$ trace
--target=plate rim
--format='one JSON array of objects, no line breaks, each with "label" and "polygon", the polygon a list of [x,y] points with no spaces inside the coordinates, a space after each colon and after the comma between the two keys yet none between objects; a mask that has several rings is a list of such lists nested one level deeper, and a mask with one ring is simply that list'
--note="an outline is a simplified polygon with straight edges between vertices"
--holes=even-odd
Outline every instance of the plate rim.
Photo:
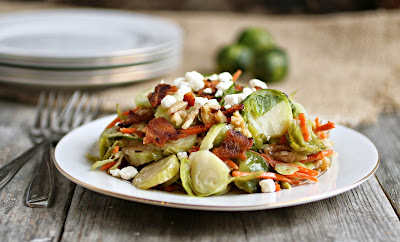
[{"label": "plate rim", "polygon": [[[339,189],[334,190],[325,194],[320,194],[308,196],[303,198],[284,202],[277,202],[257,205],[241,206],[231,206],[227,207],[223,206],[201,205],[193,205],[176,202],[167,202],[154,200],[135,196],[122,194],[93,186],[85,182],[79,180],[73,177],[61,168],[56,160],[55,156],[56,152],[53,155],[53,161],[58,171],[71,181],[79,185],[92,191],[116,198],[147,204],[159,206],[193,210],[212,211],[253,211],[289,207],[296,206],[304,204],[322,200],[336,196],[352,189],[360,185],[369,179],[376,171],[380,163],[379,153],[376,147],[370,139],[363,134],[355,130],[339,124],[338,127],[349,130],[356,133],[366,139],[373,146],[377,156],[377,160],[373,169],[367,174],[353,183]],[[115,117],[115,115],[108,115],[99,119],[106,119],[111,117]]]}]

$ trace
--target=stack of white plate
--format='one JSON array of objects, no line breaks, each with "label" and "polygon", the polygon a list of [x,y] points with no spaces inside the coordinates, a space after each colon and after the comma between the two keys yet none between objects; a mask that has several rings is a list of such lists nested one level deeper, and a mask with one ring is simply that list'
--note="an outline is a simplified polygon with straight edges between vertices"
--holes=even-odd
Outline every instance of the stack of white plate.
[{"label": "stack of white plate", "polygon": [[84,9],[63,9],[59,10],[46,10],[0,15],[0,81],[8,83],[42,86],[65,87],[77,87],[118,84],[139,81],[159,77],[170,72],[180,64],[181,58],[182,32],[179,26],[166,20],[146,15],[120,11]]}]

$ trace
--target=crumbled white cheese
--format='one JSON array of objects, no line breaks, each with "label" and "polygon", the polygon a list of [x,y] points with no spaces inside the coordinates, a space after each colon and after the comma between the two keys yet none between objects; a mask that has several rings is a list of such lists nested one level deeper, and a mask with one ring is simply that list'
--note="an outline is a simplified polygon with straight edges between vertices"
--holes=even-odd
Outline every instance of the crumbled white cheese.
[{"label": "crumbled white cheese", "polygon": [[229,72],[222,72],[224,73],[220,73],[218,76],[219,81],[223,82],[227,82],[232,81],[233,77],[232,76]]},{"label": "crumbled white cheese", "polygon": [[181,87],[181,86],[186,84],[187,85],[186,79],[183,77],[178,77],[180,78],[176,78],[173,83],[173,85],[177,86],[178,88]]},{"label": "crumbled white cheese", "polygon": [[109,172],[112,176],[116,177],[120,177],[120,169],[116,168],[118,169],[113,169],[109,170]]},{"label": "crumbled white cheese", "polygon": [[226,95],[224,99],[225,101],[225,106],[228,105],[234,106],[233,105],[241,103],[245,98],[245,96],[241,93],[237,94]]},{"label": "crumbled white cheese", "polygon": [[251,79],[249,82],[249,87],[254,90],[255,90],[256,87],[259,87],[263,89],[267,89],[268,88],[265,82],[263,82],[258,79]]},{"label": "crumbled white cheese", "polygon": [[218,105],[219,107],[219,102],[215,99],[210,99],[207,101],[207,105]]},{"label": "crumbled white cheese", "polygon": [[261,191],[264,193],[276,192],[275,191],[276,188],[274,180],[270,179],[264,179],[260,181],[259,180],[259,184],[261,188]]},{"label": "crumbled white cheese", "polygon": [[210,94],[214,91],[210,88],[205,88],[203,91],[203,93],[208,94]]},{"label": "crumbled white cheese", "polygon": [[160,84],[165,84],[165,81],[162,79],[160,82]]},{"label": "crumbled white cheese", "polygon": [[233,106],[229,104],[228,105],[224,105],[224,108],[227,109],[231,108]]},{"label": "crumbled white cheese", "polygon": [[213,74],[207,77],[207,79],[211,81],[217,81],[218,79],[218,75],[217,74]]},{"label": "crumbled white cheese", "polygon": [[221,97],[223,95],[223,91],[219,90],[218,90],[215,95],[215,97]]},{"label": "crumbled white cheese", "polygon": [[253,91],[249,88],[247,87],[246,86],[243,90],[242,94],[246,97],[253,93]]},{"label": "crumbled white cheese", "polygon": [[165,108],[169,108],[177,102],[176,98],[175,97],[170,95],[166,95],[161,101],[161,106]]},{"label": "crumbled white cheese", "polygon": [[204,88],[204,84],[203,79],[204,81],[204,76],[199,73],[195,71],[191,71],[193,72],[188,72],[185,74],[185,78],[186,80],[189,84],[192,89],[197,92],[198,91],[203,88]]},{"label": "crumbled white cheese", "polygon": [[184,159],[188,157],[186,152],[181,152],[177,153],[177,156],[179,160],[180,160]]},{"label": "crumbled white cheese", "polygon": [[231,86],[232,86],[233,82],[234,81],[230,81],[226,82],[221,82],[218,84],[217,84],[216,88],[220,91],[224,92],[225,91]]},{"label": "crumbled white cheese", "polygon": [[203,97],[195,97],[195,104],[205,105],[208,101],[208,99]]},{"label": "crumbled white cheese", "polygon": [[186,85],[182,85],[182,87],[181,85],[177,92],[178,95],[182,97],[183,100],[183,96],[187,93],[191,92],[192,90],[190,86]]},{"label": "crumbled white cheese", "polygon": [[119,173],[122,179],[127,180],[129,180],[133,178],[137,175],[138,172],[136,168],[132,166],[129,166],[125,167],[119,171]]}]

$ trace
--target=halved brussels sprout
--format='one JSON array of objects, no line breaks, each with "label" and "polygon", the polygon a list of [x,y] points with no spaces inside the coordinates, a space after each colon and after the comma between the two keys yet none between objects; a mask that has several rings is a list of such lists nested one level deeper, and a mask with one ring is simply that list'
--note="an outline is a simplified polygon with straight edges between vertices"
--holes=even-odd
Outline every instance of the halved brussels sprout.
[{"label": "halved brussels sprout", "polygon": [[[230,177],[230,170],[224,162],[214,154],[207,150],[202,150],[197,152],[193,152],[189,157],[186,169],[182,172],[187,173],[180,177],[185,177],[187,182],[192,190],[196,195],[201,197],[213,195],[222,192],[226,190],[228,184],[231,182]],[[188,188],[184,186],[185,190]]]},{"label": "halved brussels sprout", "polygon": [[241,113],[248,125],[250,131],[255,139],[264,137],[268,139],[282,136],[288,129],[290,121],[293,117],[292,112],[292,108],[288,98],[284,93],[274,89],[261,89],[248,96],[243,102],[245,107]]},{"label": "halved brussels sprout", "polygon": [[[259,155],[253,152],[248,151],[246,154],[247,159],[245,160],[239,160],[239,171],[248,172],[254,172],[261,171],[266,172],[270,169],[268,165],[263,158]],[[237,180],[234,182],[237,187],[247,192],[252,193],[257,192],[259,189],[259,184],[260,179],[254,179],[250,180],[244,181],[240,180]]]},{"label": "halved brussels sprout", "polygon": [[227,129],[224,128],[228,125],[225,123],[219,123],[221,124],[217,124],[213,125],[207,133],[207,134],[202,141],[200,146],[200,150],[208,150],[212,149],[214,144],[217,140],[219,143],[219,140],[220,138],[222,143],[222,141],[221,137],[223,136],[224,137],[226,133]]},{"label": "halved brussels sprout", "polygon": [[176,154],[180,152],[187,152],[196,144],[197,136],[197,135],[193,134],[195,135],[190,135],[180,139],[176,140],[171,140],[167,142],[166,143],[162,148],[164,156],[165,155]]},{"label": "halved brussels sprout", "polygon": [[313,132],[312,128],[312,124],[309,120],[306,122],[308,130],[309,134],[310,132],[311,139],[307,142],[304,140],[301,129],[299,125],[299,121],[294,119],[290,121],[290,123],[288,131],[288,141],[290,142],[290,146],[297,152],[303,155],[307,155],[314,154],[327,148],[326,144]]},{"label": "halved brussels sprout", "polygon": [[136,106],[140,107],[141,108],[152,108],[152,106],[148,99],[148,95],[150,92],[154,92],[154,88],[149,88],[139,94],[135,97],[135,102]]},{"label": "halved brussels sprout", "polygon": [[139,172],[135,177],[132,182],[135,186],[141,189],[147,189],[158,185],[164,183],[169,180],[173,178],[178,174],[180,166],[178,159],[175,155],[171,155],[153,163],[146,166],[142,169]]},{"label": "halved brussels sprout", "polygon": [[136,141],[132,141],[121,149],[126,159],[132,166],[137,167],[139,166],[150,162],[159,160],[164,157],[162,150],[153,144],[143,145],[142,142]]},{"label": "halved brussels sprout", "polygon": [[298,171],[299,169],[297,167],[289,165],[290,164],[281,163],[277,163],[275,167],[275,169],[279,174],[286,175],[291,175]]}]

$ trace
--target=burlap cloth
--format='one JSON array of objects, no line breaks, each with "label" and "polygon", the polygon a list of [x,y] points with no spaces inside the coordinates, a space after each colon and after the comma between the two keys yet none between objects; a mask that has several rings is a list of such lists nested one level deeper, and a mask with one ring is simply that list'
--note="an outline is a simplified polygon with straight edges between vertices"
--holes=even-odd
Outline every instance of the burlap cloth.
[{"label": "burlap cloth", "polygon": [[[95,93],[104,100],[104,110],[114,110],[117,102],[124,108],[132,107],[135,95],[145,88],[153,86],[163,78],[167,83],[173,81],[175,77],[184,76],[185,72],[195,70],[204,73],[211,73],[215,71],[215,53],[221,46],[232,42],[240,31],[249,26],[260,26],[269,30],[275,37],[278,43],[287,50],[290,60],[290,74],[285,81],[275,84],[270,84],[269,88],[277,88],[289,94],[297,90],[295,99],[302,104],[310,115],[352,126],[357,124],[374,122],[381,111],[399,111],[400,104],[400,11],[381,11],[314,16],[276,16],[211,12],[148,12],[152,14],[170,19],[181,25],[185,34],[183,63],[174,73],[158,79],[124,86],[96,90]],[[35,96],[20,89],[1,84],[0,95],[26,101]],[[53,7],[48,4],[22,4],[0,3],[0,10],[5,11]],[[250,77],[243,76],[241,81],[245,83]]]}]

